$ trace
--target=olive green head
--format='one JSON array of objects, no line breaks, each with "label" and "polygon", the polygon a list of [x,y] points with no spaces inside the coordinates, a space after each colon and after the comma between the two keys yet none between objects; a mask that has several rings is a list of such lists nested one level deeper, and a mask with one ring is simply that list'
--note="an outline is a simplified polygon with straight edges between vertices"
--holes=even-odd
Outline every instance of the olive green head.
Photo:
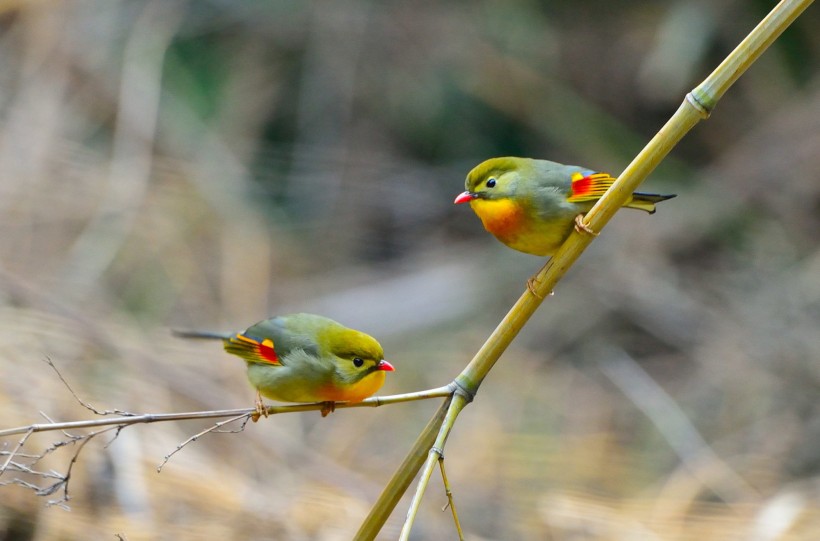
[{"label": "olive green head", "polygon": [[326,324],[320,326],[316,331],[316,339],[320,356],[333,358],[337,374],[347,381],[356,381],[374,372],[381,371],[393,371],[394,367],[384,359],[383,347],[372,337],[362,332],[345,327],[331,320]]},{"label": "olive green head", "polygon": [[512,157],[500,157],[487,160],[479,164],[469,172],[465,181],[465,191],[456,198],[456,203],[464,203],[477,199],[498,200],[513,197],[518,190],[522,174],[532,160],[524,158]]}]

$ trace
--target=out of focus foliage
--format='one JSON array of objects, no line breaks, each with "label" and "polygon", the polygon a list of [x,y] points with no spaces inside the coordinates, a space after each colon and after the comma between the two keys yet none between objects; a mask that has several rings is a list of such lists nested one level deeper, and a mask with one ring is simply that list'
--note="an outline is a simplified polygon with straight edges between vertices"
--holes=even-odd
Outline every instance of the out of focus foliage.
[{"label": "out of focus foliage", "polygon": [[[397,368],[383,391],[400,392],[445,384],[464,366],[543,261],[508,250],[487,235],[469,210],[451,206],[471,165],[495,155],[526,155],[619,172],[695,86],[774,5],[767,1],[476,2],[75,0],[0,2],[0,425],[88,417],[41,359],[50,357],[83,397],[102,408],[160,412],[250,406],[253,398],[238,363],[213,345],[174,340],[168,327],[238,329],[274,313],[319,312],[378,336]],[[648,189],[680,194],[652,216],[623,211],[585,254],[493,371],[451,438],[446,459],[462,521],[471,539],[806,539],[820,528],[820,85],[820,11],[811,7],[721,101],[713,117],[690,134],[648,181]],[[348,539],[435,406],[418,403],[374,410],[274,417],[233,435],[211,435],[177,454],[159,476],[154,468],[177,444],[207,424],[152,425],[125,430],[112,445],[90,444],[73,470],[71,512],[49,506],[24,487],[0,487],[0,539],[201,539]],[[452,538],[453,526],[431,491],[416,530],[420,539]],[[73,449],[53,453],[43,466],[65,471]],[[391,540],[403,516],[404,501],[383,534]],[[40,451],[54,439],[46,434],[25,444]]]}]

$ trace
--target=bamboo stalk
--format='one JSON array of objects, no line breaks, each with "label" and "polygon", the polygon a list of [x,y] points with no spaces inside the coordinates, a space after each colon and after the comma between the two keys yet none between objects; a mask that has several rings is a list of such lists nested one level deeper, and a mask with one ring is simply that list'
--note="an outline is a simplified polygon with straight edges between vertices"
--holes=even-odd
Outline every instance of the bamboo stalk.
[{"label": "bamboo stalk", "polygon": [[438,431],[434,444],[430,447],[413,499],[400,535],[400,541],[408,541],[421,501],[429,483],[430,477],[436,465],[443,457],[443,450],[450,432],[459,414],[471,399],[461,392],[456,392],[447,410],[444,421]]},{"label": "bamboo stalk", "polygon": [[[811,4],[814,0],[782,0],[750,33],[704,81],[689,93],[675,113],[627,167],[617,180],[585,216],[584,223],[594,231],[601,231],[627,199],[684,136],[701,120],[707,118],[725,92],[789,25]],[[536,276],[535,291],[526,290],[513,306],[455,381],[459,389],[470,398],[474,396],[483,380],[544,299],[595,237],[585,233],[574,232]],[[365,534],[362,528],[354,539],[361,541],[372,540],[379,531],[370,529]],[[452,421],[442,426],[437,441],[445,441],[455,421],[454,415]],[[415,476],[425,461],[412,462],[415,470],[404,472],[403,478]],[[377,503],[382,514],[391,512],[381,498]],[[409,466],[409,459],[413,453],[420,453],[415,445],[405,462]],[[384,492],[392,492],[389,483]],[[393,493],[393,502],[399,499]]]},{"label": "bamboo stalk", "polygon": [[354,540],[374,539],[415,477],[424,462],[440,431],[441,426],[450,408],[451,397],[443,402],[414,443],[401,465],[397,469],[356,534]]}]

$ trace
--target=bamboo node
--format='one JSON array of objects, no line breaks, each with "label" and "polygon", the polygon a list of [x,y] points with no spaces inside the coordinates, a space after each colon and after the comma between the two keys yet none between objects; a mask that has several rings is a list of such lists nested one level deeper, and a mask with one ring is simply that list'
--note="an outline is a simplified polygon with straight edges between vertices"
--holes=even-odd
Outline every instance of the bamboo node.
[{"label": "bamboo node", "polygon": [[468,389],[464,386],[456,379],[452,382],[455,387],[454,394],[458,394],[462,395],[465,399],[468,404],[473,401],[475,397],[476,393]]},{"label": "bamboo node", "polygon": [[686,94],[686,101],[691,105],[698,111],[702,118],[707,119],[711,113],[710,109],[706,107],[703,103],[699,101],[695,95],[691,92]]}]

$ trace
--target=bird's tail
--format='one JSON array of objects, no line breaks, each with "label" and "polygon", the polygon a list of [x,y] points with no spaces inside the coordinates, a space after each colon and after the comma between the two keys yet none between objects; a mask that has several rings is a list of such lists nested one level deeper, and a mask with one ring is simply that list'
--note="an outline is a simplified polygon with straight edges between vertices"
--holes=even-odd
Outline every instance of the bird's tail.
[{"label": "bird's tail", "polygon": [[281,364],[278,356],[270,339],[260,341],[249,336],[244,333],[222,333],[206,331],[196,331],[172,329],[172,334],[177,337],[195,339],[222,340],[225,351],[242,358],[249,363]]},{"label": "bird's tail", "polygon": [[227,340],[231,338],[233,335],[229,333],[222,333],[206,331],[182,330],[172,329],[171,331],[174,336],[182,338],[195,339]]},{"label": "bird's tail", "polygon": [[626,207],[645,211],[651,214],[656,212],[655,204],[672,198],[676,197],[676,194],[665,195],[636,192],[632,194],[632,200],[624,206]]}]

